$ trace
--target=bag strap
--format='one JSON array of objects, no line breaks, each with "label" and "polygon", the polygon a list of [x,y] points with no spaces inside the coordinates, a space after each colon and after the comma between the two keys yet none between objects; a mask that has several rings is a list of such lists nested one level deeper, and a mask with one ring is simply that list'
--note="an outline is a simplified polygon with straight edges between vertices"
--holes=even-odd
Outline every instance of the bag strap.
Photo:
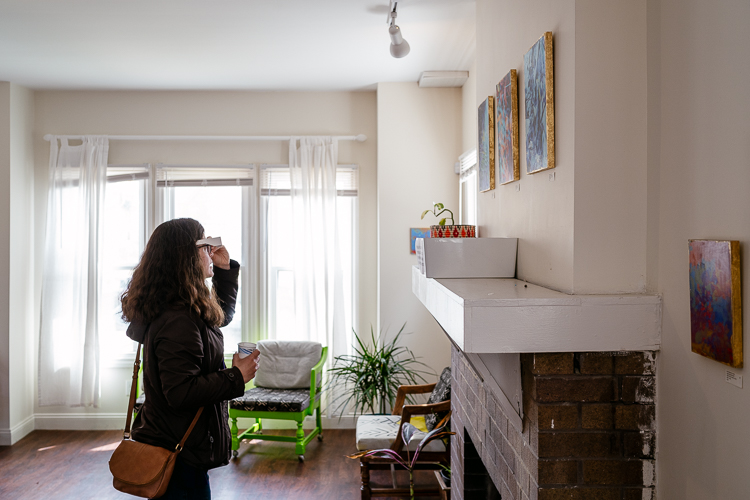
[{"label": "bag strap", "polygon": [[141,344],[139,341],[133,372],[130,395],[128,408],[126,416],[126,423],[124,433],[124,439],[130,439],[130,432],[132,416],[135,403],[138,373],[140,366],[140,358]]},{"label": "bag strap", "polygon": [[[131,421],[136,398],[135,397],[137,385],[138,374],[140,367],[140,354],[142,345],[139,341],[134,365],[129,402],[126,418],[126,422],[124,434],[124,439],[130,439]],[[200,407],[197,412],[181,441],[176,445],[175,449],[177,453],[181,452],[185,442],[189,436],[197,422],[204,408],[205,407]]]}]

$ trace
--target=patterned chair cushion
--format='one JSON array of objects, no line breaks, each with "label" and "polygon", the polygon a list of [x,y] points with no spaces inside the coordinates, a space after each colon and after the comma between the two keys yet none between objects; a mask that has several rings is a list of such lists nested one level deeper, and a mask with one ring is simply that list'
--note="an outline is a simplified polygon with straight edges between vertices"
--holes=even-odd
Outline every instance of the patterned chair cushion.
[{"label": "patterned chair cushion", "polygon": [[306,409],[310,404],[310,393],[309,389],[294,389],[290,390],[261,388],[256,387],[245,392],[243,396],[230,401],[230,408],[235,410],[250,411],[289,412],[300,412]]},{"label": "patterned chair cushion", "polygon": [[[442,372],[439,379],[428,400],[429,404],[446,401],[451,399],[451,371],[450,367],[446,367]],[[432,413],[425,416],[426,427],[430,431],[434,429],[438,422],[440,422],[447,414],[447,412],[441,412],[437,413]]]},{"label": "patterned chair cushion", "polygon": [[[359,417],[356,426],[356,435],[357,449],[361,451],[365,450],[376,449],[389,448],[396,438],[399,428],[401,417],[398,415],[363,415]],[[423,451],[436,452],[444,452],[446,449],[444,444],[440,439],[436,439],[427,444]],[[417,431],[409,442],[408,450],[415,451],[421,440],[425,437],[426,433]]]}]

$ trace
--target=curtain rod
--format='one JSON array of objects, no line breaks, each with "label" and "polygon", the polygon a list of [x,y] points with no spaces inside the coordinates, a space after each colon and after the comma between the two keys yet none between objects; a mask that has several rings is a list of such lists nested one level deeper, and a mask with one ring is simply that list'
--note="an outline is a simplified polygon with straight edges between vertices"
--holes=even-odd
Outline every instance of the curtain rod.
[{"label": "curtain rod", "polygon": [[[174,136],[160,135],[103,135],[110,140],[135,141],[181,141],[185,140],[200,141],[280,141],[291,140],[292,137],[313,137],[311,136],[196,136],[178,135]],[[363,133],[355,136],[331,136],[340,141],[353,141],[364,142],[368,138]],[[50,141],[55,137],[62,139],[82,139],[86,136],[80,135],[58,135],[46,134],[43,140]]]}]

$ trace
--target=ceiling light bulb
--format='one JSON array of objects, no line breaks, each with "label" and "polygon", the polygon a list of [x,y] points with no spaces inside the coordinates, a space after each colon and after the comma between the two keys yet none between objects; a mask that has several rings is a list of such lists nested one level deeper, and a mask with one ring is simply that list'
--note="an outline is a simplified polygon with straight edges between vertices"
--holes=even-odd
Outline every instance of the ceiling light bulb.
[{"label": "ceiling light bulb", "polygon": [[407,41],[403,39],[400,29],[397,25],[393,24],[389,27],[389,32],[391,40],[390,51],[391,55],[395,58],[402,58],[409,54],[410,51],[410,47]]}]

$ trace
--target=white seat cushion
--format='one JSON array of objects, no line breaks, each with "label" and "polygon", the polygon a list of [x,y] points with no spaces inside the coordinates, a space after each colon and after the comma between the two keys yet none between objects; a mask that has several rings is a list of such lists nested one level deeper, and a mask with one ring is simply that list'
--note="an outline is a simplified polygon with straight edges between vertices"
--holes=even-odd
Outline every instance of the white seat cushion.
[{"label": "white seat cushion", "polygon": [[322,346],[319,342],[301,341],[285,341],[263,340],[258,342],[257,348],[260,352],[259,365],[254,384],[258,387],[277,389],[301,389],[310,387],[311,368],[321,359]]},{"label": "white seat cushion", "polygon": [[[389,448],[396,438],[399,429],[400,419],[400,415],[363,415],[358,418],[356,426],[356,435],[357,449],[361,451],[373,449],[378,449]],[[423,451],[434,452],[445,452],[445,446],[441,439],[436,439],[427,444]],[[407,449],[414,452],[427,433],[421,431],[417,431],[412,438]]]}]

